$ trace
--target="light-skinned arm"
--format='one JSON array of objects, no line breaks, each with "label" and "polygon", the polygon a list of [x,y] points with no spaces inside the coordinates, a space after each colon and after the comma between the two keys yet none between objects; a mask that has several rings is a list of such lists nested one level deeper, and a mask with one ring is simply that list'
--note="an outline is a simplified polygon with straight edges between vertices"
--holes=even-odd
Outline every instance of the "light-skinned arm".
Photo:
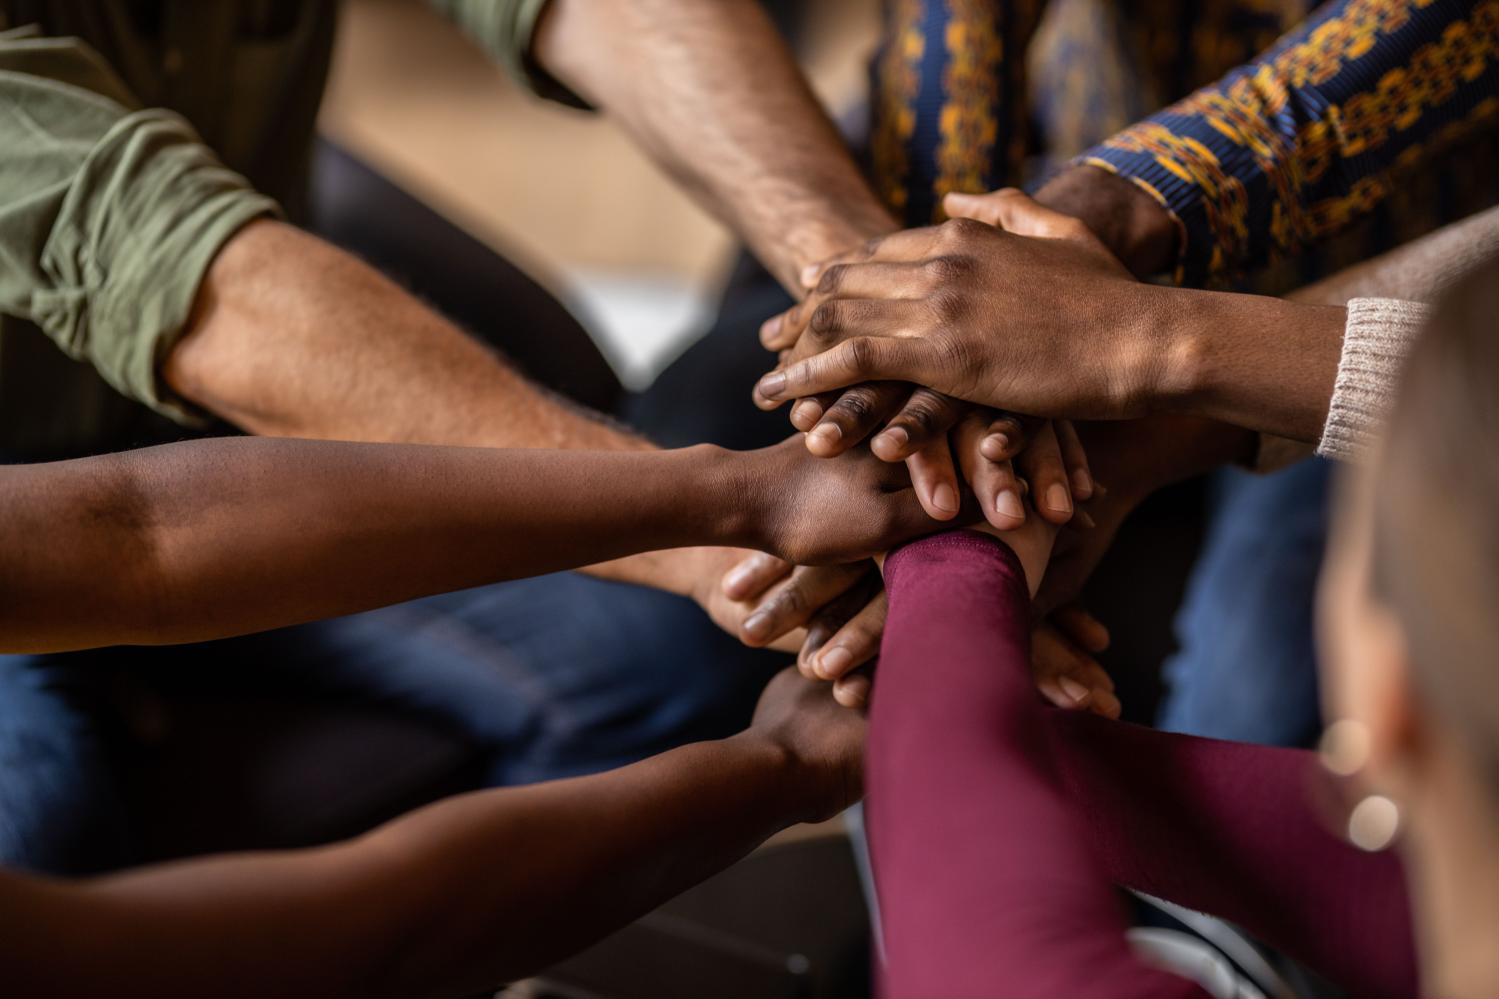
[{"label": "light-skinned arm", "polygon": [[0,871],[0,973],[14,994],[81,997],[105,994],[156,999],[205,996],[431,997],[472,995],[536,973],[742,857],[771,834],[791,824],[833,815],[861,796],[863,716],[834,704],[828,689],[787,671],[769,685],[748,731],[728,739],[690,745],[609,773],[524,787],[479,792],[426,807],[357,839],[316,849],[192,860],[79,882],[56,881]]},{"label": "light-skinned arm", "polygon": [[[363,262],[294,227],[266,219],[239,229],[215,257],[200,287],[186,333],[167,352],[160,372],[169,389],[182,397],[254,434],[378,442],[433,443],[495,447],[648,450],[649,442],[528,382],[485,347]],[[791,565],[775,560],[730,596],[721,584],[725,574],[749,553],[723,548],[702,547],[645,553],[588,568],[596,575],[654,587],[696,599],[721,626],[748,639],[740,626],[762,602],[790,590],[794,604],[816,604],[812,592],[843,594],[845,574],[819,568],[790,581]],[[799,622],[777,615],[772,629],[751,638],[756,645],[779,639],[794,651]]]},{"label": "light-skinned arm", "polygon": [[839,133],[814,96],[788,48],[760,4],[752,0],[652,0],[607,4],[581,0],[550,0],[533,39],[532,57],[546,71],[618,121],[651,156],[707,209],[730,225],[793,294],[800,294],[799,270],[872,237],[896,229],[896,222],[867,183]]},{"label": "light-skinned arm", "polygon": [[14,653],[102,646],[200,641],[350,613],[438,592],[571,568],[594,559],[695,544],[726,544],[770,550],[800,562],[857,562],[905,536],[935,527],[896,472],[866,453],[833,464],[811,457],[794,439],[761,451],[729,452],[707,446],[646,453],[491,449],[230,438],[183,443],[68,462],[0,468],[0,551],[0,648]]}]

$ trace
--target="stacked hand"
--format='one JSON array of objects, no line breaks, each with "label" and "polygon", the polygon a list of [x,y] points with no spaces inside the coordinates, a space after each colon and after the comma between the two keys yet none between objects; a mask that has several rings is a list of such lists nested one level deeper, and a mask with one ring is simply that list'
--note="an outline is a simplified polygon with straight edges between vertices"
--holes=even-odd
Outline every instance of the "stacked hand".
[{"label": "stacked hand", "polygon": [[981,196],[949,196],[948,209],[981,218],[956,218],[937,227],[904,231],[875,242],[819,269],[815,291],[801,304],[767,324],[767,341],[786,351],[780,369],[762,378],[755,398],[763,408],[865,382],[894,379],[915,382],[954,398],[1043,417],[1113,419],[1139,416],[1167,372],[1151,338],[1159,291],[1138,282],[1079,221],[1041,207],[1016,190]]},{"label": "stacked hand", "polygon": [[[1103,626],[1068,603],[1139,495],[1126,488],[1110,501],[1098,499],[1079,436],[1064,416],[1124,418],[1139,414],[1160,371],[1150,347],[1147,292],[1079,221],[1041,207],[1017,191],[976,197],[950,196],[945,207],[958,219],[943,226],[897,233],[807,272],[808,300],[764,324],[761,340],[780,353],[781,366],[757,385],[756,403],[767,409],[795,398],[791,422],[807,432],[807,449],[818,456],[838,456],[873,433],[869,451],[886,462],[906,461],[922,507],[940,520],[953,516],[959,504],[952,453],[989,524],[999,531],[1043,530],[1028,521],[1068,522],[1085,503],[1107,522],[1096,532],[1092,515],[1079,517],[1059,545],[1059,564],[1041,599],[1054,612],[1037,626],[1033,641],[1038,688],[1057,705],[1118,714],[1111,681],[1092,657],[1108,644]],[[765,594],[743,629],[753,642],[768,641],[809,622],[798,662],[804,674],[834,680],[836,694],[847,704],[865,699],[869,680],[859,667],[875,655],[884,615],[883,595],[872,589],[867,564],[815,579],[763,559],[747,565],[724,591],[739,596]],[[813,589],[838,594],[818,611],[807,598]],[[1023,496],[1028,487],[1039,518],[1025,518]],[[1011,416],[1011,410],[1058,418],[1056,422]]]}]

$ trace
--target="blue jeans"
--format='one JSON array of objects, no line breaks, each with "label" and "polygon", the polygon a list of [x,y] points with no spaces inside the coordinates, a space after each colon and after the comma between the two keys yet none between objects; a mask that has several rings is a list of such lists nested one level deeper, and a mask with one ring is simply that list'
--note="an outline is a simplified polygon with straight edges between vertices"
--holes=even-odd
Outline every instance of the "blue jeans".
[{"label": "blue jeans", "polygon": [[746,723],[761,688],[786,657],[746,647],[718,629],[694,603],[662,592],[565,573],[434,597],[360,615],[197,646],[0,658],[0,863],[61,873],[128,864],[126,821],[105,738],[111,720],[92,694],[109,681],[111,658],[149,659],[167,677],[212,674],[220,689],[273,690],[392,706],[435,721],[472,742],[485,759],[489,784],[511,784],[569,776],[618,766],[692,740],[728,735]]},{"label": "blue jeans", "polygon": [[1175,623],[1180,651],[1163,666],[1167,690],[1156,722],[1161,729],[1205,736],[1273,745],[1308,745],[1320,728],[1314,644],[1314,592],[1327,535],[1331,463],[1315,457],[1266,477],[1231,469],[1218,472],[1210,488],[1211,505],[1208,532]]}]

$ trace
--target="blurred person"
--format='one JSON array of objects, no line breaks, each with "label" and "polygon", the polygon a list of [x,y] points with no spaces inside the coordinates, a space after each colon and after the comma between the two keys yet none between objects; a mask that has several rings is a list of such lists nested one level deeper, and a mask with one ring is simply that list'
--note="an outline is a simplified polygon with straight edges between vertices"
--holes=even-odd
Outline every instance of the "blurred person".
[{"label": "blurred person", "polygon": [[899,549],[884,564],[892,605],[871,719],[868,773],[870,838],[885,929],[887,995],[1012,995],[1235,995],[1226,967],[1172,968],[1128,946],[1115,884],[1223,917],[1300,958],[1350,995],[1484,996],[1499,988],[1499,968],[1489,943],[1499,926],[1499,873],[1492,848],[1499,837],[1499,717],[1494,711],[1499,634],[1490,611],[1499,586],[1499,551],[1490,514],[1499,495],[1498,465],[1474,456],[1476,443],[1499,433],[1495,316],[1499,314],[1499,265],[1490,260],[1445,295],[1405,364],[1364,372],[1371,410],[1390,419],[1381,444],[1344,484],[1318,609],[1324,701],[1329,720],[1319,771],[1317,754],[1158,732],[1041,706],[1025,681],[1030,598],[1046,568],[1054,531],[1038,519],[998,541],[970,533],[942,535]]},{"label": "blurred person", "polygon": [[[874,63],[872,159],[879,190],[911,226],[973,211],[961,196],[1033,179],[1038,161],[1067,163],[1035,192],[1041,203],[1083,220],[1134,275],[1170,272],[1181,285],[1231,284],[1263,292],[1289,289],[1494,202],[1498,85],[1490,41],[1499,11],[1492,3],[1356,0],[1322,5],[1219,2],[1189,5],[1166,17],[1157,6],[1072,0],[1037,5],[995,2],[890,4],[884,47]],[[1277,744],[1306,744],[1318,725],[1312,655],[1311,592],[1326,529],[1327,462],[1315,459],[1266,477],[1223,468],[1211,481],[1209,530],[1176,622],[1180,651],[1164,666],[1169,688],[1157,722],[1169,729]],[[1102,477],[1116,495],[1149,491],[1139,473],[1177,452],[1170,480],[1254,454],[1233,444],[1234,432],[1203,423],[1198,445],[1139,438],[1140,462],[1117,464]],[[817,419],[837,424],[844,442],[872,437],[877,454],[892,445],[876,432],[889,415],[839,407],[827,393],[792,410],[792,424],[817,434]],[[767,346],[784,348],[792,337],[773,318],[765,328]],[[1126,128],[1133,118],[1196,87],[1196,93]],[[888,428],[904,441],[911,421],[897,415]],[[1263,664],[1248,677],[1232,665],[1245,660]],[[1015,283],[1022,309],[1031,290]],[[962,283],[955,275],[937,295]]]},{"label": "blurred person", "polygon": [[[0,296],[0,454],[12,462],[64,457],[232,428],[260,435],[527,447],[647,450],[650,442],[533,384],[503,358],[363,263],[291,223],[314,223],[395,272],[417,269],[416,288],[459,303],[490,341],[557,389],[604,406],[617,389],[581,330],[538,288],[492,253],[475,264],[476,244],[346,154],[314,155],[313,129],[338,19],[334,0],[113,0],[109,3],[0,1]],[[765,678],[784,661],[754,647],[802,648],[806,625],[861,662],[874,655],[883,605],[872,563],[808,568],[720,546],[641,554],[568,574],[471,591],[265,637],[247,658],[271,661],[285,683],[429,718],[481,750],[489,783],[513,783],[598,769],[740,726]],[[434,3],[516,74],[540,88],[582,94],[617,118],[662,164],[790,281],[805,266],[892,226],[765,15],[751,0],[667,0],[627,5],[453,0]],[[96,869],[129,860],[132,837],[88,690],[99,673],[84,667],[101,654],[152,671],[155,655],[115,653],[0,660],[1,860],[53,871]],[[942,482],[955,505],[956,480],[944,441],[938,468],[913,463],[919,496],[930,510]],[[232,660],[233,642],[202,654]]]},{"label": "blurred person", "polygon": [[[806,563],[848,562],[933,527],[904,472],[866,455],[836,463],[818,461],[796,439],[763,451],[734,453],[703,447],[665,453],[515,450],[237,438],[194,441],[72,461],[1,467],[0,650],[36,653],[118,644],[182,643],[236,635],[642,551],[703,544],[745,546]],[[688,745],[610,773],[456,797],[424,808],[356,839],[312,849],[205,858],[75,882],[0,870],[0,972],[11,995],[465,996],[531,974],[596,940],[741,857],[781,827],[833,816],[860,796],[863,718],[788,668],[770,682],[747,729],[733,737]]]}]

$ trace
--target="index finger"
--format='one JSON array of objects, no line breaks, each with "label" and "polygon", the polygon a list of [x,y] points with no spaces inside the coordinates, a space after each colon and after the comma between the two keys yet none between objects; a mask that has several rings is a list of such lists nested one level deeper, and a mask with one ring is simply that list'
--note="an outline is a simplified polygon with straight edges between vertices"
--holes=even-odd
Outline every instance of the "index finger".
[{"label": "index finger", "polygon": [[782,369],[768,373],[757,383],[752,397],[760,409],[771,410],[791,399],[815,395],[867,381],[899,380],[923,384],[921,358],[925,348],[924,341],[906,337],[860,337],[847,339],[825,352],[795,362]]}]

